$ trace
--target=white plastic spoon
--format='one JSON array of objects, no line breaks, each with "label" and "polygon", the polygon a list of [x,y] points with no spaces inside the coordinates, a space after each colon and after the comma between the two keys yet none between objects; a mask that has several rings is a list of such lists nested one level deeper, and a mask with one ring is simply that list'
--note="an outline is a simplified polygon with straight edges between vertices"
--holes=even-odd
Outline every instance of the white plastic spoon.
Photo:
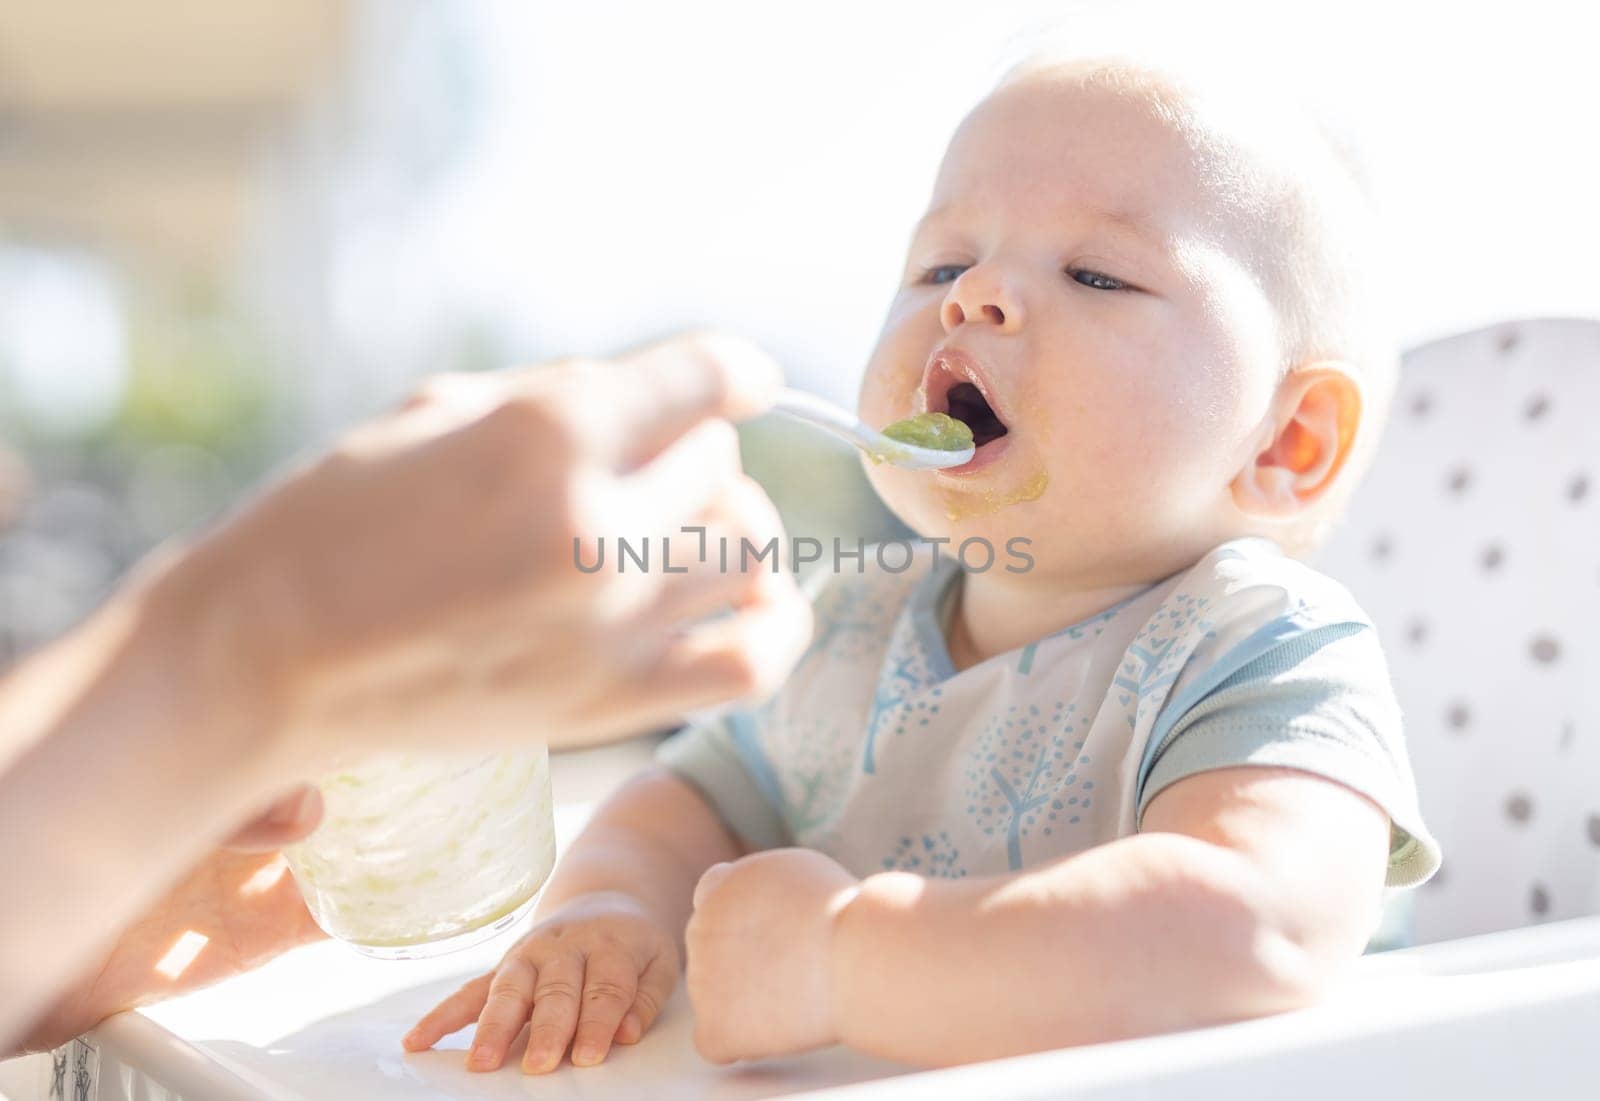
[{"label": "white plastic spoon", "polygon": [[815,395],[791,389],[783,389],[773,405],[773,409],[818,427],[860,448],[874,460],[910,469],[937,469],[958,466],[972,459],[975,449],[971,444],[957,451],[912,445],[889,437],[867,425],[851,413]]}]

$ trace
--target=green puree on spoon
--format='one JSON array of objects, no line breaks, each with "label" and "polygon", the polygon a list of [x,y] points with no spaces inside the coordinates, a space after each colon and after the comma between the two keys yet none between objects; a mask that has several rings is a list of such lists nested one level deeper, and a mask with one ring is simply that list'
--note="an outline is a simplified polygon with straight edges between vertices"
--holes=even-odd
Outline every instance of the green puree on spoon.
[{"label": "green puree on spoon", "polygon": [[870,427],[855,414],[806,392],[784,388],[772,404],[772,409],[818,428],[846,441],[863,451],[876,463],[887,462],[906,469],[919,470],[951,469],[971,461],[975,453],[974,438],[968,425],[944,413],[925,413],[895,423],[882,431]]},{"label": "green puree on spoon", "polygon": [[967,424],[940,411],[919,414],[893,423],[881,429],[882,434],[894,440],[914,446],[938,450],[959,451],[972,447],[974,443],[973,433]]}]

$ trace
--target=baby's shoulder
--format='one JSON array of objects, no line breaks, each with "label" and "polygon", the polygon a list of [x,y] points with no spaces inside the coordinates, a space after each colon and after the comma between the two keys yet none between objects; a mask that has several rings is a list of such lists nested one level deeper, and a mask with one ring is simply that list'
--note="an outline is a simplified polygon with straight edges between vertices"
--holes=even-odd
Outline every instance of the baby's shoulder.
[{"label": "baby's shoulder", "polygon": [[1273,686],[1269,696],[1281,697],[1287,678],[1341,685],[1344,692],[1356,691],[1385,702],[1391,695],[1386,663],[1370,619],[1344,585],[1286,554],[1269,539],[1251,538],[1224,543],[1167,583],[1158,608],[1142,626],[1124,661],[1123,678],[1139,686],[1140,707],[1153,715],[1151,753],[1177,721],[1226,684]]},{"label": "baby's shoulder", "polygon": [[[1162,584],[1150,614],[1132,636],[1125,665],[1142,668],[1157,683],[1176,683],[1174,698],[1189,700],[1260,658],[1274,653],[1285,660],[1318,649],[1323,643],[1353,635],[1373,637],[1372,622],[1345,586],[1284,553],[1274,542],[1260,537],[1230,541],[1211,550],[1191,567]],[[1382,672],[1381,653],[1374,647],[1362,646],[1362,653],[1369,656],[1372,676]]]},{"label": "baby's shoulder", "polygon": [[1281,617],[1305,626],[1335,623],[1355,623],[1370,627],[1371,621],[1352,593],[1342,583],[1284,552],[1277,544],[1267,538],[1249,537],[1222,543],[1177,577],[1162,605],[1198,606],[1213,623],[1238,620],[1263,621]]}]

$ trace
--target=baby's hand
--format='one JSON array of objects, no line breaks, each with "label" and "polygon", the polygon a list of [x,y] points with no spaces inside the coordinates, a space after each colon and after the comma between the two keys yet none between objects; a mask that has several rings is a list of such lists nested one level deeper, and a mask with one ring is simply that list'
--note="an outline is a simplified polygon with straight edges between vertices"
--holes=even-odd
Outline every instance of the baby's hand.
[{"label": "baby's hand", "polygon": [[720,1063],[796,1053],[838,1042],[831,990],[832,938],[838,916],[859,890],[859,880],[835,861],[820,852],[793,848],[767,851],[709,868],[696,886],[693,915],[687,929],[688,991],[696,1018],[695,1045],[704,1058]]},{"label": "baby's hand", "polygon": [[570,1041],[574,1066],[590,1066],[602,1062],[613,1043],[634,1044],[652,1024],[678,979],[681,961],[675,940],[633,899],[618,892],[583,895],[558,908],[508,951],[496,969],[470,981],[424,1016],[402,1041],[407,1050],[420,1052],[476,1018],[478,1023],[467,1062],[469,1070],[487,1071],[499,1068],[523,1025],[531,1021],[530,1037],[522,1062],[523,1073],[546,1073],[558,1067]]}]

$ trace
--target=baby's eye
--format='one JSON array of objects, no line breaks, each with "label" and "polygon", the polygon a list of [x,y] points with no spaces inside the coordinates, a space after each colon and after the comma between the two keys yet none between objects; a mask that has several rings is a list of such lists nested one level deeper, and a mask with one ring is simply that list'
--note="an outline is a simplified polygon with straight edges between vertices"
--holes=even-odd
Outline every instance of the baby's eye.
[{"label": "baby's eye", "polygon": [[1101,273],[1086,269],[1070,269],[1067,274],[1080,284],[1095,289],[1113,291],[1129,289],[1129,285],[1119,280]]},{"label": "baby's eye", "polygon": [[971,265],[948,264],[934,267],[926,271],[923,275],[921,281],[930,284],[942,284],[952,282],[960,276]]}]

